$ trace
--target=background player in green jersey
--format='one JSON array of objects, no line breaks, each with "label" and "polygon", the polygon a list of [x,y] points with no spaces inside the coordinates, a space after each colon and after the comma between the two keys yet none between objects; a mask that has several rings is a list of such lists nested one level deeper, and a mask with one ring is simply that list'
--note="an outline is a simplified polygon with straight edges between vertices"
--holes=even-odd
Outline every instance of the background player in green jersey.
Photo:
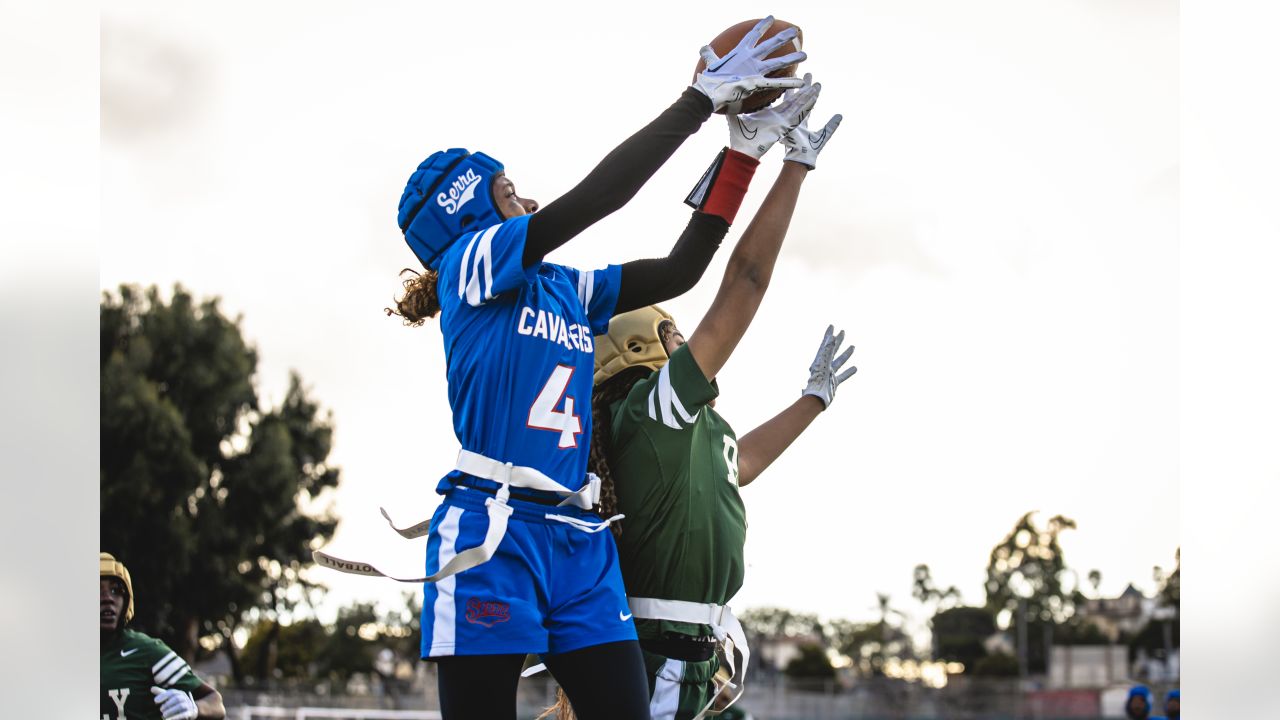
[{"label": "background player in green jersey", "polygon": [[108,552],[100,554],[101,720],[152,719],[172,720],[219,719],[226,717],[221,695],[194,674],[184,660],[161,641],[125,627],[134,615],[134,594],[128,570]]},{"label": "background player in green jersey", "polygon": [[[729,424],[711,407],[719,391],[714,380],[743,336],[764,296],[803,181],[841,118],[837,115],[824,129],[812,133],[803,123],[782,138],[788,149],[783,167],[768,196],[735,248],[713,305],[686,343],[670,315],[654,305],[614,317],[607,336],[597,339],[594,409],[598,422],[593,441],[591,470],[602,477],[602,511],[613,514],[605,504],[616,497],[616,511],[625,515],[618,544],[624,580],[650,677],[652,718],[696,719],[732,703],[740,692],[748,654],[741,628],[725,606],[742,585],[746,518],[739,488],[750,483],[782,453],[832,401],[837,386],[856,371],[852,367],[840,373],[853,348],[836,355],[845,335],[828,328],[801,397],[767,422],[739,439]],[[731,135],[744,131],[731,120]],[[717,670],[733,680],[716,679]]]}]

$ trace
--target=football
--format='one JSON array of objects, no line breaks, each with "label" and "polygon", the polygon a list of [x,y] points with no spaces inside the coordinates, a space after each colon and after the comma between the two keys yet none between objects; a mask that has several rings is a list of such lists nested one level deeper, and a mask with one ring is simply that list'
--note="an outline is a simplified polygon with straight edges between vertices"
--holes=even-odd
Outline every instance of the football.
[{"label": "football", "polygon": [[[760,18],[740,22],[728,28],[715,37],[709,44],[718,57],[722,57],[736,46],[747,33],[759,22]],[[803,31],[793,24],[777,18],[762,37],[761,42],[790,27],[796,27],[798,33],[793,43],[781,46],[767,57],[772,58],[803,50]],[[746,113],[754,112],[770,105],[784,92],[779,89],[760,90],[749,97],[743,102],[741,112]],[[768,77],[795,77],[797,64],[794,64],[768,74]],[[700,57],[694,75],[694,79],[705,69],[706,63]],[[721,109],[717,113],[724,114],[727,110]]]}]

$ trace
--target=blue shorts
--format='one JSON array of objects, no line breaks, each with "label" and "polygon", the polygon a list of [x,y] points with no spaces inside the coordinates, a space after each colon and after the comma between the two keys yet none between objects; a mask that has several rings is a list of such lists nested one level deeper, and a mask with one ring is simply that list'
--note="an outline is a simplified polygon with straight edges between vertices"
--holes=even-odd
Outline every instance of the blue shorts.
[{"label": "blue shorts", "polygon": [[[421,657],[426,658],[460,655],[515,654],[559,654],[595,645],[638,638],[625,594],[614,537],[607,529],[593,534],[545,517],[550,512],[598,523],[598,515],[575,508],[550,506],[512,499],[508,504],[513,508],[506,534],[490,561],[434,583],[425,583],[421,622]],[[426,571],[430,575],[457,552],[482,544],[489,523],[484,501],[492,496],[478,490],[458,487],[451,491],[432,517],[427,548]]]}]

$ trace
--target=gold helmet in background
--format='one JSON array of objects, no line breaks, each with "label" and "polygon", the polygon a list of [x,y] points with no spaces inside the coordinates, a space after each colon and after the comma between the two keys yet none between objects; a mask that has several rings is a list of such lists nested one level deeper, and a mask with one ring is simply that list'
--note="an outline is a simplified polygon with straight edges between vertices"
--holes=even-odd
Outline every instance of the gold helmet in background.
[{"label": "gold helmet in background", "polygon": [[655,304],[614,316],[610,322],[607,334],[595,336],[595,368],[593,380],[596,386],[630,367],[645,367],[651,370],[660,370],[669,359],[658,328],[665,322],[675,322],[671,315]]},{"label": "gold helmet in background", "polygon": [[111,577],[119,579],[124,585],[128,598],[124,616],[124,624],[130,622],[134,615],[134,593],[132,588],[130,575],[126,567],[111,554],[104,552],[100,552],[100,578]]}]

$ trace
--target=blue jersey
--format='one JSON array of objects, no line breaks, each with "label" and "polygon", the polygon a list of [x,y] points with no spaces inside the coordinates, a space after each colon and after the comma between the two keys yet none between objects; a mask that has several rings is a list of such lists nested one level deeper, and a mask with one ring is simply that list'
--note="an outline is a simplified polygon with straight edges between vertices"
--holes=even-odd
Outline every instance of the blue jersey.
[{"label": "blue jersey", "polygon": [[[529,216],[522,216],[459,238],[439,261],[437,287],[446,360],[449,397],[455,433],[463,448],[501,462],[531,467],[574,491],[584,484],[590,444],[594,354],[593,335],[606,333],[616,305],[621,271],[618,265],[588,272],[546,262],[525,269],[522,262]],[[439,483],[438,492],[447,492],[461,474],[454,470]],[[476,480],[476,484],[495,488],[495,483]]]}]

